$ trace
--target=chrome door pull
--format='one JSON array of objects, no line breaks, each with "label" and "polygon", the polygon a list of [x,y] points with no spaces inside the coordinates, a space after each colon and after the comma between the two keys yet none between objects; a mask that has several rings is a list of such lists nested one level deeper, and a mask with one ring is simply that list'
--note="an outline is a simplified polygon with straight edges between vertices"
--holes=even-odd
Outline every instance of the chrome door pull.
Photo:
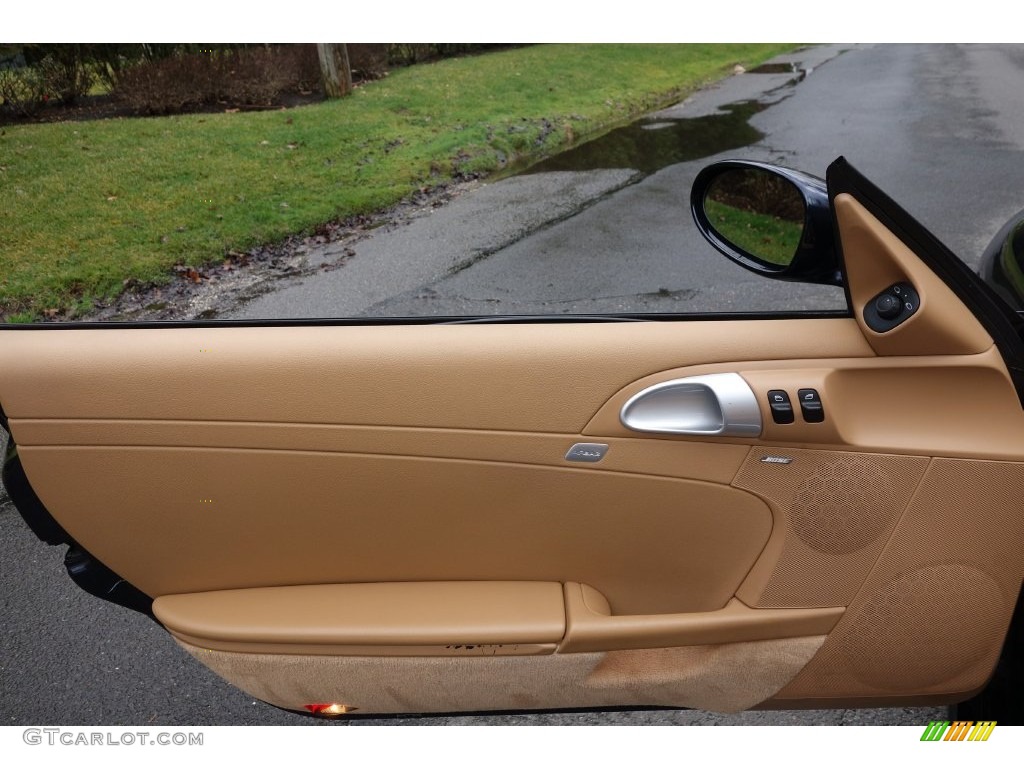
[{"label": "chrome door pull", "polygon": [[736,372],[689,377],[667,381],[646,388],[629,399],[621,409],[620,420],[629,429],[641,432],[707,436],[737,436],[748,437],[760,435],[762,427],[761,415],[756,396],[744,379]]}]

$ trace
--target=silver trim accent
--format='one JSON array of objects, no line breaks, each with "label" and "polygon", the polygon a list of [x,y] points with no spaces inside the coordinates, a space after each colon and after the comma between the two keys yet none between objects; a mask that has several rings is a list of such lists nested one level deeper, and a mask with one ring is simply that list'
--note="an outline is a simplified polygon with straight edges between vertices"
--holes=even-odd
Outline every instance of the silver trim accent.
[{"label": "silver trim accent", "polygon": [[648,387],[629,399],[620,411],[620,420],[625,427],[641,432],[707,436],[735,436],[748,437],[760,435],[762,428],[761,414],[755,394],[745,380],[737,372],[689,377],[667,381]]},{"label": "silver trim accent", "polygon": [[569,449],[564,458],[568,461],[596,463],[601,461],[604,457],[608,449],[608,444],[590,443],[576,443]]}]

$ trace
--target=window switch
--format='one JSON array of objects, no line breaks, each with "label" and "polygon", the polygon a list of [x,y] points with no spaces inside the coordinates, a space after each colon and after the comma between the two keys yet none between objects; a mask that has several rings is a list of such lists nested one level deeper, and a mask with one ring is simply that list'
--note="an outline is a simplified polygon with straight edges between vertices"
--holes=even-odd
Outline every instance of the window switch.
[{"label": "window switch", "polygon": [[798,389],[798,398],[800,405],[802,415],[805,422],[812,423],[818,423],[823,422],[825,417],[822,403],[818,392],[814,389]]},{"label": "window switch", "polygon": [[780,424],[789,424],[794,422],[794,411],[788,393],[783,390],[769,390],[768,395],[768,399],[772,417],[775,423]]}]

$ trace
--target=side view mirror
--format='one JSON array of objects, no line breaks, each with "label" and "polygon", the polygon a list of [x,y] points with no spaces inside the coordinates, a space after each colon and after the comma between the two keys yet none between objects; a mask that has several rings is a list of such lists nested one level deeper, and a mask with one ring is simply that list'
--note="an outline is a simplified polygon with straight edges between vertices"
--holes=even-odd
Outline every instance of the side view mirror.
[{"label": "side view mirror", "polygon": [[697,227],[711,245],[732,260],[749,270],[776,279],[842,286],[842,274],[835,246],[830,205],[824,180],[793,170],[751,161],[728,160],[712,164],[698,174],[692,188],[690,206]]}]

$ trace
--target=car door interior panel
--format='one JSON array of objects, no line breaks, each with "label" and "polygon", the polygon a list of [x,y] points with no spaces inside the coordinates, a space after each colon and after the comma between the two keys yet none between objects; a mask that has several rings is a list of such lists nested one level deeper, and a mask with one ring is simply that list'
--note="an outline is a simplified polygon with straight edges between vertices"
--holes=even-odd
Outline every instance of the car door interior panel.
[{"label": "car door interior panel", "polygon": [[974,315],[958,299],[955,293],[902,242],[860,203],[845,192],[836,196],[834,204],[838,229],[846,257],[846,281],[854,307],[864,307],[879,294],[891,286],[908,283],[916,287],[920,305],[905,323],[889,332],[879,333],[865,323],[863,311],[855,314],[869,342],[878,355],[970,354],[983,352],[992,346],[993,341]]},{"label": "car door interior panel", "polygon": [[592,323],[24,328],[0,329],[0,398],[20,466],[38,501],[72,541],[150,600],[153,615],[191,656],[253,696],[285,709],[316,712],[327,703],[358,714],[629,706],[693,707],[729,712],[752,708],[955,702],[981,690],[997,665],[1023,577],[1024,413],[1004,340],[921,255],[916,241],[878,213],[877,199],[837,182],[829,198],[852,316]]},{"label": "car door interior panel", "polygon": [[[773,520],[768,506],[756,496],[728,486],[701,481],[579,469],[417,457],[371,456],[305,451],[28,446],[21,457],[30,476],[62,478],[44,485],[39,497],[47,508],[60,510],[60,524],[79,543],[117,573],[150,596],[263,586],[391,581],[524,580],[565,581],[574,577],[599,589],[621,612],[644,613],[697,611],[721,608],[732,596],[769,537]],[[89,482],[93,477],[110,477],[110,486]]]}]

